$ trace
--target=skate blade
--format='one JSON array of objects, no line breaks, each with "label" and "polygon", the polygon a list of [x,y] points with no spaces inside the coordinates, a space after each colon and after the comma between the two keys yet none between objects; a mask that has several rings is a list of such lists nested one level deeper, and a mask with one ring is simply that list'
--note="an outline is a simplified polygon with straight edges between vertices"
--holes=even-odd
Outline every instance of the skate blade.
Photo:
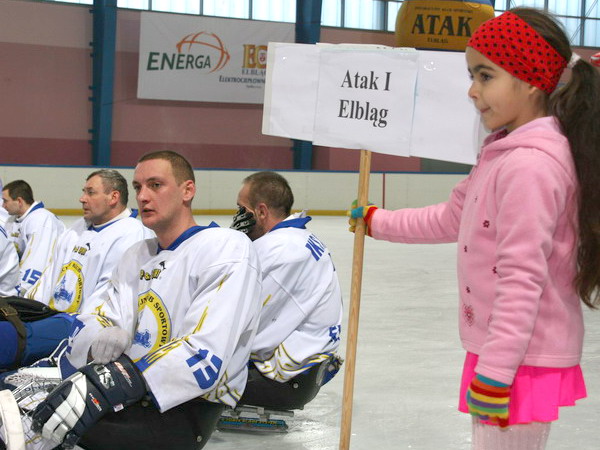
[{"label": "skate blade", "polygon": [[217,424],[217,429],[221,431],[239,431],[257,433],[286,433],[288,429],[288,426],[285,421],[276,419],[264,420],[240,417],[235,418],[233,417],[221,417]]}]

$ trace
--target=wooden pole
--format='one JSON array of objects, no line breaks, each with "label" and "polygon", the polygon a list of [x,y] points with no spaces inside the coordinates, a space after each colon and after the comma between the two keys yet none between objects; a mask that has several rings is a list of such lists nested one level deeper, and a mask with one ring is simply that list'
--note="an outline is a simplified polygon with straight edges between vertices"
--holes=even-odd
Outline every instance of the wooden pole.
[{"label": "wooden pole", "polygon": [[[343,393],[342,414],[339,450],[348,450],[350,443],[353,397],[358,329],[362,278],[362,272],[364,248],[364,240],[366,228],[364,221],[359,219],[356,226],[354,241],[351,288],[351,296],[347,335],[347,343],[345,363],[345,371]],[[368,201],[369,180],[371,160],[371,151],[361,150],[358,195],[358,206],[366,206]]]}]

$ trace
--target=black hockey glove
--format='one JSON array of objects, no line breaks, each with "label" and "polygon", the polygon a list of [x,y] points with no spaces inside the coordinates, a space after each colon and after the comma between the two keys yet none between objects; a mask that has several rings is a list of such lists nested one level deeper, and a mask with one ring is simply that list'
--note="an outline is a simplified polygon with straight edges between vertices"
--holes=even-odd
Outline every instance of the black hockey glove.
[{"label": "black hockey glove", "polygon": [[43,437],[59,444],[63,443],[63,448],[72,448],[90,427],[110,411],[117,411],[138,401],[146,394],[145,382],[139,370],[127,356],[121,355],[117,360],[108,364],[88,364],[58,385],[43,402],[38,405],[32,417],[33,423],[32,427],[35,432],[41,433]]},{"label": "black hockey glove", "polygon": [[252,212],[246,210],[246,207],[240,206],[236,214],[234,215],[232,224],[231,224],[230,228],[247,234],[256,223],[255,219]]}]

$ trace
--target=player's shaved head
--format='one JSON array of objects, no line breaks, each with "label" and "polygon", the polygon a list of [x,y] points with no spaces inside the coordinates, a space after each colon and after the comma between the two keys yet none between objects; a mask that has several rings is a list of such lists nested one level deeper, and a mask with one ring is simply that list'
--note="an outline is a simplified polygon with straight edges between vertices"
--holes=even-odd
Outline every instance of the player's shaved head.
[{"label": "player's shaved head", "polygon": [[167,161],[170,163],[176,182],[180,184],[188,180],[195,182],[195,178],[192,166],[187,159],[178,153],[168,150],[152,152],[144,155],[137,161],[140,163],[145,161],[158,159]]},{"label": "player's shaved head", "polygon": [[294,202],[294,197],[291,189],[286,179],[276,172],[262,171],[253,174],[245,178],[242,182],[249,186],[248,200],[253,208],[260,203],[266,204],[270,210],[282,217],[286,217],[290,215],[292,206]]},{"label": "player's shaved head", "polygon": [[113,169],[101,169],[91,173],[86,179],[88,182],[92,177],[97,176],[101,178],[104,189],[104,193],[108,194],[113,191],[117,191],[120,195],[120,199],[119,203],[124,206],[126,206],[128,202],[128,193],[127,182],[123,176],[117,171]]}]

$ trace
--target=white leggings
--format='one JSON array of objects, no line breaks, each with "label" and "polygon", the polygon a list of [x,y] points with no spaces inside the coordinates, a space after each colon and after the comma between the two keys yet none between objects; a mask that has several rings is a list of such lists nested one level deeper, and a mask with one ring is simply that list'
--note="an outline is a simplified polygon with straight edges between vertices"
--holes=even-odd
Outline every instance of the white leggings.
[{"label": "white leggings", "polygon": [[544,450],[546,445],[551,426],[551,422],[535,422],[527,424],[512,425],[502,430],[499,426],[488,425],[483,423],[478,419],[473,416],[472,429],[472,450]]}]

